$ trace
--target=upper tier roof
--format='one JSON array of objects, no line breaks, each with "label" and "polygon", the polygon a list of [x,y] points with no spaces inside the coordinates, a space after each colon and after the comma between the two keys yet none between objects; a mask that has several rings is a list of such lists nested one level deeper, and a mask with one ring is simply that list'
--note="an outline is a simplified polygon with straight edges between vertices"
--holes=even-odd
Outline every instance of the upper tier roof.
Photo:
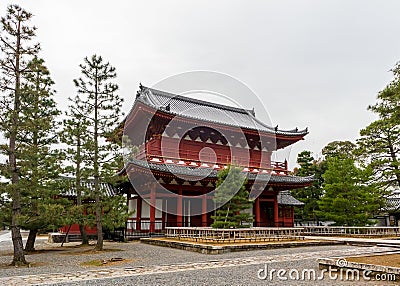
[{"label": "upper tier roof", "polygon": [[258,120],[255,116],[254,110],[249,110],[210,102],[191,98],[162,91],[147,87],[141,85],[137,95],[137,100],[153,108],[172,115],[176,115],[188,118],[209,122],[232,126],[271,133],[278,135],[301,136],[308,134],[307,128],[303,130],[294,129],[292,130],[279,130],[276,126],[275,128],[267,125]]}]

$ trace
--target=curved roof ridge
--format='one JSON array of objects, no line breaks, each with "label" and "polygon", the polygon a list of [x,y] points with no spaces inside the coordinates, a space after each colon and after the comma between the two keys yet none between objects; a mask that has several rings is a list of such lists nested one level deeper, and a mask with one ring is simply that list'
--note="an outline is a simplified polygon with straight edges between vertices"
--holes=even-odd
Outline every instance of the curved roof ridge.
[{"label": "curved roof ridge", "polygon": [[176,98],[183,101],[196,103],[207,106],[220,108],[223,109],[237,112],[249,114],[253,115],[254,114],[254,110],[231,106],[202,100],[193,98],[164,91],[148,87],[142,86],[143,88],[143,93],[147,90],[151,91],[151,92],[155,91],[155,92],[171,98]]},{"label": "curved roof ridge", "polygon": [[[267,132],[275,133],[277,135],[304,135],[308,134],[308,128],[300,130],[297,128],[290,130],[282,130],[278,129],[278,126],[274,127],[268,125],[256,118],[254,110],[250,110],[211,102],[192,98],[144,86],[140,84],[140,91],[137,93],[144,96],[137,96],[137,99],[146,104],[149,104],[158,109],[168,113],[194,119],[200,119],[194,116],[191,116],[170,110],[169,106],[172,102],[173,98],[181,102],[185,102],[220,109],[225,111],[239,113],[247,116],[248,123],[252,122],[251,126],[247,126],[244,128],[259,130],[263,130],[259,127],[265,128]],[[221,122],[208,119],[202,118],[201,120],[207,121],[215,123],[228,124]],[[162,102],[158,97],[165,97],[170,101]]]}]

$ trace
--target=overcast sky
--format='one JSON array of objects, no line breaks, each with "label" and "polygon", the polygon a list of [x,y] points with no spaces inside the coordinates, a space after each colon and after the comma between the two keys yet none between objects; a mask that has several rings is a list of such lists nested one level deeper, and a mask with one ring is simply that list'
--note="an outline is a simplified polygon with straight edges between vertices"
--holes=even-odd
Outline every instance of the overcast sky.
[{"label": "overcast sky", "polygon": [[[325,145],[334,140],[354,140],[358,137],[359,131],[376,117],[365,108],[374,102],[377,94],[392,78],[390,70],[400,58],[400,1],[306,1],[302,0],[286,1],[136,1],[56,1],[52,0],[18,1],[0,0],[0,14],[4,16],[7,4],[16,3],[34,14],[33,23],[38,27],[37,38],[42,47],[41,55],[45,60],[56,83],[57,100],[63,110],[66,106],[66,97],[74,95],[75,89],[71,80],[79,76],[79,65],[85,56],[100,54],[117,69],[120,94],[125,100],[124,111],[128,112],[133,103],[139,82],[150,86],[167,77],[183,72],[195,70],[208,70],[224,73],[240,80],[256,93],[266,108],[273,123],[283,129],[309,127],[310,133],[305,140],[296,144],[282,156],[289,156],[292,169],[298,152],[306,149],[318,156]],[[243,107],[252,108],[252,103],[243,98]],[[254,106],[257,114],[261,110],[258,106]]]}]

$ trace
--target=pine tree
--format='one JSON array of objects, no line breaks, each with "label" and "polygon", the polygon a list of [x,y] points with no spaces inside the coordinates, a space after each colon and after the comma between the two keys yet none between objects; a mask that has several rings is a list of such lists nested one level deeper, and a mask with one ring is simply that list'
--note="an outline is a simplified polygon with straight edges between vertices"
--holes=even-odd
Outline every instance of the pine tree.
[{"label": "pine tree", "polygon": [[367,163],[369,163],[374,172],[376,180],[380,184],[382,191],[389,190],[400,189],[400,64],[399,62],[393,70],[394,78],[378,95],[376,103],[368,108],[379,116],[379,119],[373,122],[365,128],[360,131],[361,138],[358,141],[359,147],[356,154]]},{"label": "pine tree", "polygon": [[364,226],[370,224],[369,218],[379,210],[381,203],[381,197],[375,186],[371,182],[372,172],[371,168],[362,169],[356,166],[354,159],[350,158],[336,157],[332,156],[327,158],[327,169],[323,176],[324,180],[324,186],[325,193],[319,202],[319,207],[320,211],[316,211],[318,215],[326,219],[335,221],[336,225],[357,226]]},{"label": "pine tree", "polygon": [[77,96],[73,99],[69,97],[70,104],[68,113],[66,112],[67,119],[63,120],[63,129],[60,135],[61,141],[67,145],[66,154],[66,161],[67,165],[65,168],[64,173],[70,175],[74,178],[73,183],[68,185],[68,188],[75,189],[77,198],[76,199],[76,210],[71,213],[75,214],[70,219],[72,223],[78,223],[83,245],[89,245],[89,240],[85,230],[85,225],[90,225],[91,221],[89,216],[84,215],[84,210],[82,204],[82,202],[86,191],[86,195],[89,191],[83,186],[85,186],[84,182],[88,180],[88,171],[84,163],[88,161],[88,155],[86,151],[88,142],[87,141],[87,134],[89,126],[89,121],[75,110],[75,106],[77,106],[80,101],[79,96]]},{"label": "pine tree", "polygon": [[30,231],[27,242],[25,247],[25,251],[33,251],[36,237],[39,230],[45,229],[49,226],[60,226],[62,222],[62,214],[64,210],[64,201],[55,197],[59,194],[59,177],[61,170],[61,166],[62,154],[58,151],[51,148],[58,143],[56,133],[57,125],[56,118],[60,113],[56,106],[54,99],[53,82],[43,60],[35,57],[28,65],[29,72],[23,75],[24,80],[21,86],[21,112],[20,116],[21,130],[17,137],[20,143],[19,148],[21,154],[19,166],[20,181],[23,186],[22,190],[24,194],[22,200],[23,204],[21,220],[22,226]]},{"label": "pine tree", "polygon": [[98,240],[97,238],[96,250],[103,250],[103,245],[102,204],[102,195],[100,192],[100,180],[107,181],[107,178],[114,174],[108,162],[112,161],[112,156],[118,150],[118,146],[110,140],[105,140],[112,134],[120,120],[122,100],[119,96],[115,94],[118,89],[118,85],[111,81],[116,78],[115,68],[108,63],[103,62],[102,56],[93,55],[91,58],[86,57],[83,64],[80,65],[82,77],[74,80],[74,82],[80,96],[76,111],[88,120],[90,124],[88,131],[90,140],[87,145],[88,150],[93,156],[88,160],[93,164],[88,164],[93,167],[91,174],[94,179],[94,191],[96,222],[97,232]]},{"label": "pine tree", "polygon": [[10,181],[6,188],[12,202],[11,225],[12,238],[14,249],[14,253],[12,265],[23,265],[27,264],[23,249],[22,237],[20,231],[21,199],[21,193],[19,185],[19,171],[18,162],[20,154],[17,148],[17,137],[20,131],[21,93],[21,83],[23,74],[27,72],[27,66],[30,61],[38,52],[40,48],[39,44],[32,44],[35,34],[36,28],[28,24],[33,15],[16,5],[8,5],[6,16],[1,18],[1,22],[0,49],[2,53],[0,60],[0,69],[2,73],[0,81],[2,96],[0,103],[0,129],[9,143],[1,146],[2,153],[8,156],[8,160],[2,169],[2,175]]},{"label": "pine tree", "polygon": [[251,222],[253,222],[253,215],[244,211],[252,208],[252,203],[249,199],[249,193],[245,187],[248,179],[244,179],[239,168],[230,166],[229,168],[221,170],[218,175],[217,188],[214,197],[215,204],[220,207],[216,209],[216,214],[212,218],[214,221],[211,226],[215,228],[233,228],[248,227]]},{"label": "pine tree", "polygon": [[315,180],[311,186],[304,188],[293,190],[292,189],[291,193],[294,197],[301,201],[305,204],[303,208],[295,208],[296,216],[301,218],[303,220],[311,220],[317,222],[319,217],[315,214],[318,210],[318,202],[322,195],[323,191],[322,187],[323,181],[322,175],[325,171],[326,167],[325,161],[321,160],[315,160],[312,156],[310,151],[302,151],[298,156],[297,163],[301,166],[295,171],[295,175],[304,177],[305,176],[315,176]]},{"label": "pine tree", "polygon": [[354,152],[357,146],[353,143],[349,141],[334,141],[329,143],[323,148],[322,153],[325,157],[325,158],[334,157],[347,158],[356,159]]}]

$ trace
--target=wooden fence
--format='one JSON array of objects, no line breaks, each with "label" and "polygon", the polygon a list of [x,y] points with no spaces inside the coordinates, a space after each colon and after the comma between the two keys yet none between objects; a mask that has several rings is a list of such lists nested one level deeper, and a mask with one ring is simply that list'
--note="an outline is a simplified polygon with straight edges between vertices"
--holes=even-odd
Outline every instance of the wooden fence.
[{"label": "wooden fence", "polygon": [[398,236],[400,235],[400,227],[357,227],[335,226],[302,226],[304,236],[305,235],[328,236],[340,236],[373,237]]},{"label": "wooden fence", "polygon": [[269,241],[290,240],[294,240],[305,239],[301,234],[304,230],[301,228],[287,228],[273,227],[269,228],[259,227],[250,228],[228,229],[216,229],[209,227],[167,227],[165,235],[168,238],[202,242],[221,243],[244,242],[262,242]]}]

